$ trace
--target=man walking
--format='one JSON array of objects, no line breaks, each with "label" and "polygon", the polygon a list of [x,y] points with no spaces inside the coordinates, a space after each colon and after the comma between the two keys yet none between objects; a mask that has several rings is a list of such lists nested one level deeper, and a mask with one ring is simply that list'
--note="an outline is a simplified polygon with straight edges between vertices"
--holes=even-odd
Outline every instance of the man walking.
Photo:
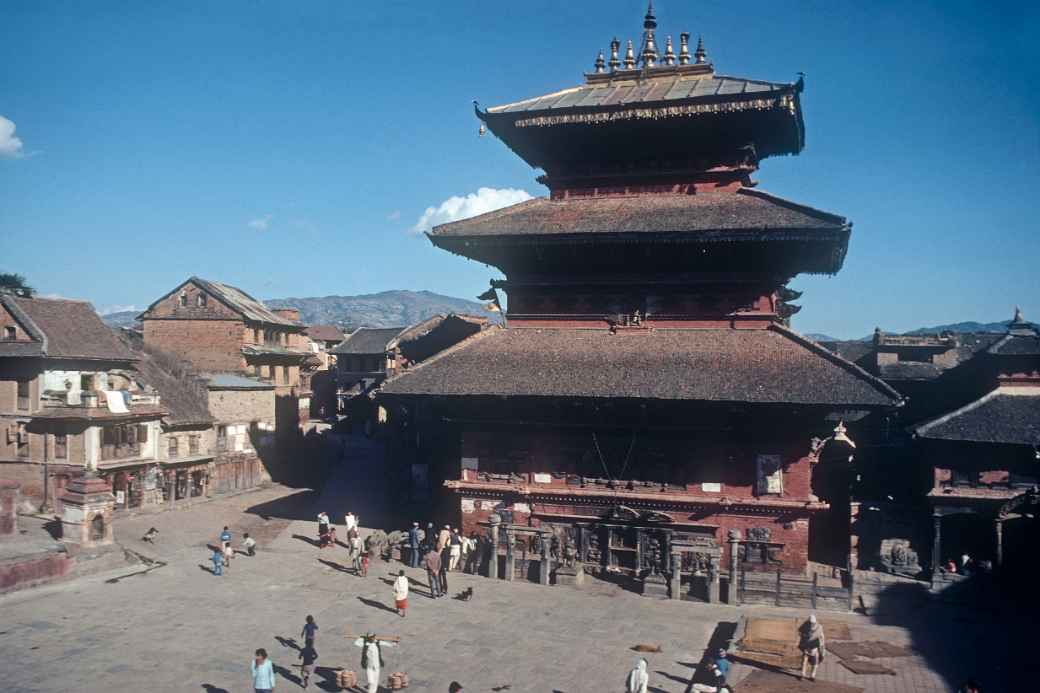
[{"label": "man walking", "polygon": [[318,656],[312,644],[306,644],[299,654],[298,659],[302,660],[301,671],[302,687],[307,688],[309,684],[309,679],[312,672],[314,663]]},{"label": "man walking", "polygon": [[462,537],[460,536],[458,528],[455,528],[452,533],[450,539],[450,552],[449,571],[457,571],[462,554]]},{"label": "man walking", "polygon": [[354,643],[357,647],[362,648],[361,668],[366,672],[366,693],[378,693],[382,667],[384,663],[380,650],[383,645],[394,647],[397,643],[390,641],[380,641],[375,635],[370,633],[357,638]]},{"label": "man walking", "polygon": [[408,533],[409,557],[409,566],[416,569],[419,565],[419,549],[421,541],[419,535],[421,531],[418,522],[413,522],[411,528]]},{"label": "man walking", "polygon": [[808,620],[801,625],[799,629],[800,638],[799,647],[802,653],[802,665],[799,678],[802,679],[808,675],[810,681],[815,681],[818,665],[823,659],[824,655],[825,641],[823,627],[818,622],[815,614],[810,614]]},{"label": "man walking", "polygon": [[435,548],[431,548],[427,553],[424,560],[424,566],[426,570],[430,587],[431,597],[435,599],[441,597],[442,593],[440,582],[441,564],[441,559],[440,555]]},{"label": "man walking", "polygon": [[251,665],[251,670],[253,681],[253,686],[255,693],[272,693],[275,687],[275,676],[273,666],[264,648],[260,648],[255,651],[255,657]]},{"label": "man walking", "polygon": [[447,573],[450,562],[450,554],[451,548],[450,543],[445,542],[440,552],[440,566],[439,579],[442,595],[447,595],[449,589],[448,584]]},{"label": "man walking", "polygon": [[402,568],[393,584],[393,590],[396,610],[401,617],[406,617],[407,601],[409,590],[409,581]]}]

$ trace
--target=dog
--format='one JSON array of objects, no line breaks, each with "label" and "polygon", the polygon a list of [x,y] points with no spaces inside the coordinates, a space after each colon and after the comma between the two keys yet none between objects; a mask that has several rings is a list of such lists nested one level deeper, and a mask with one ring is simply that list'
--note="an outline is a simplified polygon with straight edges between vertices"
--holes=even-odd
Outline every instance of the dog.
[{"label": "dog", "polygon": [[457,595],[456,598],[461,601],[468,601],[472,600],[474,592],[473,587],[468,587]]},{"label": "dog", "polygon": [[159,534],[158,530],[154,527],[151,527],[144,535],[141,540],[148,543],[154,543]]}]

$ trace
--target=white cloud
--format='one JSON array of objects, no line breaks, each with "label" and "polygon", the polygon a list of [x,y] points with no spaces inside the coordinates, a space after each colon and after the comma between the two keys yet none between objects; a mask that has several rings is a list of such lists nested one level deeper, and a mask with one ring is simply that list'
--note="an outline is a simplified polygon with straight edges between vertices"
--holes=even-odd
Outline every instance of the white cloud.
[{"label": "white cloud", "polygon": [[139,310],[137,306],[132,304],[113,304],[100,307],[98,313],[102,316],[120,312],[133,311],[137,311]]},{"label": "white cloud", "polygon": [[16,127],[14,122],[0,115],[0,158],[21,158],[24,156],[22,140],[15,136]]},{"label": "white cloud", "polygon": [[273,219],[273,215],[268,214],[261,217],[255,218],[248,222],[248,228],[258,231],[265,231],[269,229],[271,220]]},{"label": "white cloud", "polygon": [[470,193],[464,197],[452,196],[436,207],[428,207],[411,230],[414,234],[430,230],[433,226],[482,214],[531,199],[531,195],[524,190],[509,188],[499,189],[482,187],[475,193]]}]

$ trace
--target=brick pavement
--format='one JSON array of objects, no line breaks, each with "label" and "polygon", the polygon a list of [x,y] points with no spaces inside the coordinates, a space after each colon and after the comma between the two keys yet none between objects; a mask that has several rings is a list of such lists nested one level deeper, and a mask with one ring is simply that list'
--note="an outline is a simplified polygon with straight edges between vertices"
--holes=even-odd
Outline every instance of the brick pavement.
[{"label": "brick pavement", "polygon": [[[649,655],[652,691],[684,692],[718,625],[735,623],[743,613],[793,615],[790,610],[651,601],[595,581],[585,590],[510,583],[465,575],[451,576],[451,592],[474,586],[473,602],[425,599],[421,572],[407,570],[417,584],[406,620],[392,612],[389,575],[401,566],[376,562],[365,579],[337,570],[348,562],[344,549],[320,551],[308,541],[315,533],[313,518],[319,505],[339,519],[346,504],[373,501],[355,461],[321,495],[277,487],[159,515],[124,519],[117,524],[116,533],[129,547],[167,562],[165,567],[112,583],[103,575],[0,598],[0,661],[5,662],[3,691],[10,693],[65,691],[247,691],[249,658],[255,647],[266,647],[283,674],[279,690],[294,690],[295,652],[286,639],[297,637],[305,615],[311,612],[320,624],[318,689],[331,690],[332,667],[358,668],[360,653],[342,637],[345,632],[373,631],[401,635],[402,647],[386,652],[387,670],[409,671],[415,691],[444,691],[452,678],[464,682],[467,691],[618,691],[638,654],[628,648],[640,642],[661,644],[663,653]],[[948,691],[958,677],[977,674],[982,663],[999,666],[985,646],[994,623],[957,608],[905,599],[886,608],[883,601],[872,615],[826,615],[849,623],[854,639],[876,639],[917,647],[912,657],[880,660],[898,676],[860,676],[843,669],[833,655],[824,661],[819,677],[880,693]],[[237,557],[223,579],[209,574],[206,548],[224,525],[262,537],[257,557]],[[142,545],[137,539],[152,524],[161,530],[158,546]],[[737,663],[730,678],[738,683],[750,669]]]}]

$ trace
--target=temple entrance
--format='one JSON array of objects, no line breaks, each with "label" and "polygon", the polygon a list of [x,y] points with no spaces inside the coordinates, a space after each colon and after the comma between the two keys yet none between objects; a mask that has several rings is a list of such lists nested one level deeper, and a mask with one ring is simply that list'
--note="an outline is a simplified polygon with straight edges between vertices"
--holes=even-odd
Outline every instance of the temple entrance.
[{"label": "temple entrance", "polygon": [[967,555],[975,562],[995,559],[995,533],[993,520],[974,513],[958,513],[944,516],[941,522],[941,536],[940,553],[938,557],[939,565],[945,565],[952,560],[960,566],[961,556]]},{"label": "temple entrance", "polygon": [[851,469],[848,460],[848,447],[831,444],[823,448],[819,462],[813,466],[811,478],[812,493],[830,504],[830,509],[811,515],[810,525],[809,560],[842,569],[847,568],[850,548],[851,519],[850,497]]}]

